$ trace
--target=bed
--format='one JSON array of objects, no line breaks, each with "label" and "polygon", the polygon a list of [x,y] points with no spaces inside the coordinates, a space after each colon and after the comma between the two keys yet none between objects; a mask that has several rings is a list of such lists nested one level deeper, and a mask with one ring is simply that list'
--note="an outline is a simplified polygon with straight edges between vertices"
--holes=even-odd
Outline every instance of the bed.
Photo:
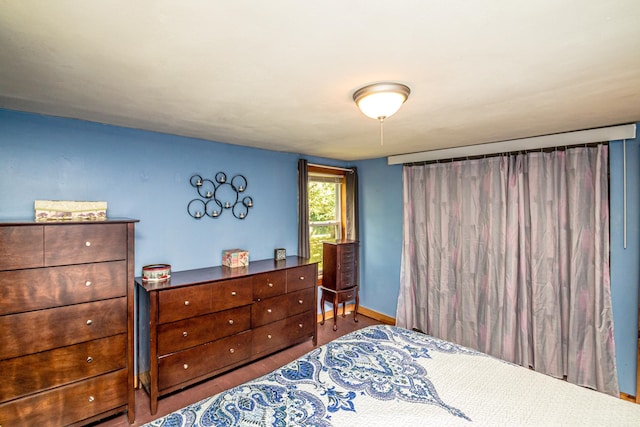
[{"label": "bed", "polygon": [[183,408],[147,424],[153,426],[409,426],[640,426],[640,406],[605,394],[584,388],[493,358],[482,353],[413,331],[388,325],[375,325],[353,332],[317,348],[296,360],[266,375]]}]

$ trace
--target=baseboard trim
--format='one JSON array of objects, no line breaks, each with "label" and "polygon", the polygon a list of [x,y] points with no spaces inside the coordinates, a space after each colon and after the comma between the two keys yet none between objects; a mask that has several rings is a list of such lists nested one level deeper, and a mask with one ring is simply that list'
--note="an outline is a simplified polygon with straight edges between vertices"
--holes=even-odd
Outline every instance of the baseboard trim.
[{"label": "baseboard trim", "polygon": [[[395,325],[396,321],[395,318],[386,315],[370,309],[360,306],[358,309],[358,314],[369,317],[382,323],[390,325]],[[355,304],[351,303],[346,305],[345,312],[347,314],[351,314],[355,308]],[[326,310],[325,315],[325,320],[333,319],[333,310]],[[322,320],[322,314],[318,312],[317,321],[319,324]],[[342,306],[340,306],[338,310],[338,315],[342,315]]]},{"label": "baseboard trim", "polygon": [[364,307],[359,307],[358,312],[363,315],[372,318],[381,322],[385,324],[392,325],[396,325],[396,319],[387,315],[378,312]]},{"label": "baseboard trim", "polygon": [[637,400],[635,396],[632,396],[626,393],[622,392],[620,392],[620,399],[628,401],[634,403],[640,403],[640,401]]}]

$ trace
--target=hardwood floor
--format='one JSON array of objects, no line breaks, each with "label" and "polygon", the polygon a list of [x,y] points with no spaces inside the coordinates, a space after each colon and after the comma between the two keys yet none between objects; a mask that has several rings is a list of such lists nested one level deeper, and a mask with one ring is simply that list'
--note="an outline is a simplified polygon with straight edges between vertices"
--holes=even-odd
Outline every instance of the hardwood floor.
[{"label": "hardwood floor", "polygon": [[[139,426],[188,405],[252,379],[256,378],[284,365],[310,351],[314,348],[311,341],[303,343],[249,364],[245,366],[162,398],[158,401],[158,412],[151,416],[148,396],[142,389],[136,390],[136,420],[134,424],[129,424],[125,414],[121,414],[91,425],[98,427],[118,427]],[[322,345],[334,339],[347,333],[367,326],[382,323],[371,318],[358,314],[358,323],[353,322],[353,316],[349,314],[344,318],[339,314],[337,322],[338,330],[333,332],[333,319],[328,319],[324,325],[318,324],[318,345]]]}]

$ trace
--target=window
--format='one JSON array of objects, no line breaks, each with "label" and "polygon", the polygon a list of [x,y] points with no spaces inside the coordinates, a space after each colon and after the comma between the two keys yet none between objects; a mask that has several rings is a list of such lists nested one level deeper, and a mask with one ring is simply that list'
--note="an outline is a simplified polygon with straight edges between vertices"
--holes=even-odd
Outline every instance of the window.
[{"label": "window", "polygon": [[344,171],[323,168],[310,165],[308,180],[309,222],[309,238],[311,259],[318,262],[319,274],[322,270],[323,242],[341,240],[345,234],[345,215],[344,202],[345,198]]}]

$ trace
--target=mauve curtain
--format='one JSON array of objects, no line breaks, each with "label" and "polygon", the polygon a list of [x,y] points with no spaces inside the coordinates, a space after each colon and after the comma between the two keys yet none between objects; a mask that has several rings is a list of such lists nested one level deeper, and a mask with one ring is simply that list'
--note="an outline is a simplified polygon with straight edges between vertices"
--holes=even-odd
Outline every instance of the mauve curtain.
[{"label": "mauve curtain", "polygon": [[403,167],[404,217],[400,291],[397,310],[397,324],[409,328],[418,328],[429,334],[470,347],[541,372],[617,396],[619,392],[616,370],[609,268],[608,151],[605,143],[594,147],[583,147],[545,153],[535,152],[471,160]]},{"label": "mauve curtain", "polygon": [[298,164],[298,255],[299,257],[310,258],[309,217],[308,190],[308,161],[305,159],[299,159]]}]

